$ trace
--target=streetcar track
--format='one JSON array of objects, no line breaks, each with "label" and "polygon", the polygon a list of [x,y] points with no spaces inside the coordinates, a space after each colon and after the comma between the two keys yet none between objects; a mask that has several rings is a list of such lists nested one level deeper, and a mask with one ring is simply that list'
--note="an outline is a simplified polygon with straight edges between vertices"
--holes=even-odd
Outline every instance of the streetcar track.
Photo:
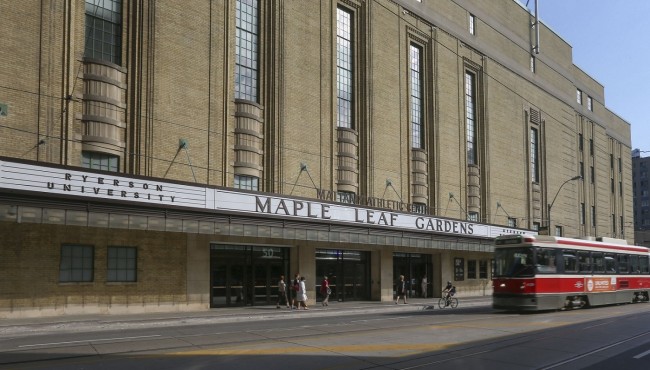
[{"label": "streetcar track", "polygon": [[[352,358],[358,361],[362,361],[370,365],[364,369],[375,369],[389,366],[402,370],[414,369],[497,351],[514,344],[524,344],[555,336],[551,335],[540,337],[538,332],[519,333],[504,337],[491,339],[489,343],[481,341],[481,345],[469,346],[460,344],[456,349],[447,350],[443,353],[435,352],[422,356],[408,355],[408,358],[389,363],[377,364],[366,357],[356,356],[344,352],[332,351],[313,345],[306,345],[303,339],[337,336],[344,334],[361,334],[389,330],[403,330],[414,327],[422,327],[422,322],[408,322],[403,318],[416,318],[422,315],[416,314],[396,317],[353,320],[329,324],[301,325],[290,328],[271,328],[240,331],[223,331],[207,333],[110,338],[102,338],[63,342],[57,342],[19,346],[20,350],[12,352],[22,353],[39,347],[49,349],[72,347],[76,344],[86,344],[95,350],[96,354],[81,354],[58,357],[7,362],[0,361],[0,365],[25,365],[47,361],[63,361],[78,358],[88,358],[130,354],[128,355],[141,357],[144,352],[146,358],[153,352],[163,352],[168,355],[169,351],[206,348],[212,346],[224,344],[219,342],[194,344],[186,339],[204,336],[231,337],[227,344],[229,348],[271,340],[293,345],[297,344],[310,348]],[[175,340],[185,343],[164,348],[116,351],[109,354],[98,354],[94,344],[104,344],[113,339],[125,339],[130,341],[165,340]],[[500,313],[469,319],[460,318],[445,321],[443,316],[427,325],[453,325],[470,328],[472,322],[499,319],[507,319],[520,316],[519,314],[506,314]],[[629,341],[624,340],[591,352],[573,357],[552,365],[548,369],[567,363]],[[458,354],[457,356],[429,361],[425,364],[399,367],[401,363],[430,359],[451,354]],[[404,324],[391,328],[372,326],[376,322],[385,322],[389,320],[397,320]],[[343,333],[322,329],[326,327],[331,328],[335,326],[359,326]],[[288,332],[293,330],[300,331],[291,337],[273,337],[270,333]],[[593,325],[581,327],[582,331],[616,322],[609,320]],[[239,340],[233,339],[243,332],[260,337]],[[587,319],[585,321],[603,320],[604,313]],[[312,333],[299,334],[303,329],[310,329]],[[634,337],[646,336],[649,332],[647,331]],[[562,316],[552,316],[548,319],[556,319]],[[632,320],[634,313],[626,319]],[[498,332],[496,328],[486,329]],[[474,350],[471,354],[465,352]]]},{"label": "streetcar track", "polygon": [[546,370],[555,368],[578,360],[583,358],[594,354],[617,346],[626,343],[644,336],[650,334],[650,330],[645,332],[634,336],[596,349],[589,352],[578,355],[560,362],[558,362],[549,366],[538,369],[540,370]]},{"label": "streetcar track", "polygon": [[[493,353],[501,350],[514,344],[520,345],[525,344],[529,344],[546,339],[558,336],[554,333],[540,337],[538,332],[533,332],[516,334],[502,339],[491,338],[489,342],[485,341],[480,341],[478,345],[461,346],[457,349],[452,349],[442,353],[437,352],[417,357],[412,356],[403,360],[371,367],[364,368],[360,370],[368,370],[398,365],[405,362],[411,362],[473,350],[477,350],[477,352],[467,354],[463,354],[421,364],[403,367],[391,367],[392,370],[406,370],[418,368],[426,366],[440,364],[487,353]],[[650,334],[649,330],[629,338],[624,339],[612,344],[595,349],[586,353],[580,354],[540,369],[538,370],[546,370],[561,366],[591,355],[625,343],[646,335]],[[586,326],[579,329],[583,330],[596,327],[603,325],[599,325]],[[638,313],[634,313],[624,319],[633,320]],[[496,347],[484,350],[479,349],[496,345]],[[614,321],[609,321],[603,324],[614,324]],[[594,320],[603,320],[598,318]],[[574,325],[581,325],[579,323]],[[553,328],[558,329],[559,327]]]}]

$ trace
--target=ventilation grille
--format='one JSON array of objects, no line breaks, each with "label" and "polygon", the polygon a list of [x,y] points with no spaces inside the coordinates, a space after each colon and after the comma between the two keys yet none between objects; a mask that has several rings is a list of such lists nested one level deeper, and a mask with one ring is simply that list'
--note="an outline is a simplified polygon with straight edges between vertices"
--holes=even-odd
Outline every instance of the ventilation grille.
[{"label": "ventilation grille", "polygon": [[530,111],[530,121],[533,123],[540,124],[541,122],[540,112],[537,110],[531,108]]}]

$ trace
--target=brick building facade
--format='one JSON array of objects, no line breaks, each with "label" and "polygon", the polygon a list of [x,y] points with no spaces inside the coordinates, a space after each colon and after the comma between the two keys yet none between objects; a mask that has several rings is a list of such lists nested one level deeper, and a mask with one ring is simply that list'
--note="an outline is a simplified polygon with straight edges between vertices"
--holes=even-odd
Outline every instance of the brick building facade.
[{"label": "brick building facade", "polygon": [[[47,0],[32,2],[1,2],[3,39],[0,54],[0,157],[0,230],[3,240],[0,252],[0,316],[177,310],[273,303],[278,274],[308,276],[311,297],[324,274],[332,279],[337,300],[391,300],[396,275],[406,274],[414,294],[420,294],[418,280],[427,275],[429,296],[438,294],[445,281],[453,279],[463,294],[490,294],[491,238],[501,233],[546,232],[568,236],[605,236],[633,241],[630,125],[605,107],[604,87],[572,63],[572,47],[515,1],[369,0],[312,1],[196,0],[189,3],[118,0]],[[233,205],[220,197],[242,200]],[[272,203],[255,203],[272,196]]]}]

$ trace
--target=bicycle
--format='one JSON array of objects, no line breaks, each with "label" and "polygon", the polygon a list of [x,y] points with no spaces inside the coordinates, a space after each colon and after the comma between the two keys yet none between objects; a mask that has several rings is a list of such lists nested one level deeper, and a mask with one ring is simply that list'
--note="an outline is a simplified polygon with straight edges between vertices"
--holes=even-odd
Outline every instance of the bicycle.
[{"label": "bicycle", "polygon": [[457,298],[449,296],[445,297],[443,297],[439,299],[438,304],[439,309],[443,309],[446,307],[456,308],[457,307],[459,302]]}]

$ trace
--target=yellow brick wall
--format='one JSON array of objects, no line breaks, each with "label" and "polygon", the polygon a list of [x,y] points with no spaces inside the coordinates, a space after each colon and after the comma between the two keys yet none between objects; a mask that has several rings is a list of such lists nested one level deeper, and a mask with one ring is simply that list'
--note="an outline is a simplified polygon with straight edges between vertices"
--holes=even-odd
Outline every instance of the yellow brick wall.
[{"label": "yellow brick wall", "polygon": [[[357,101],[365,130],[358,135],[363,146],[359,171],[367,175],[359,192],[372,196],[409,201],[411,197],[408,49],[409,35],[416,34],[430,44],[426,68],[428,94],[425,132],[428,138],[430,205],[437,208],[436,215],[463,218],[467,188],[463,77],[464,64],[478,65],[481,79],[481,124],[485,128],[482,169],[483,221],[504,224],[507,219],[495,211],[499,201],[510,214],[523,220],[529,216],[528,128],[524,112],[532,107],[540,111],[544,121],[541,164],[545,169],[542,187],[544,209],[564,180],[578,172],[577,132],[582,120],[593,122],[597,183],[593,186],[585,182],[568,184],[559,195],[551,214],[570,236],[585,233],[610,236],[612,207],[609,186],[609,140],[621,143],[624,167],[622,209],[614,212],[624,216],[628,241],[632,241],[630,124],[605,108],[604,86],[572,64],[572,46],[551,30],[543,26],[541,52],[537,56],[537,73],[529,71],[531,33],[527,25],[530,16],[517,2],[480,0],[471,2],[384,0],[362,1],[341,1],[356,11],[357,53]],[[235,1],[196,0],[191,7],[175,2],[156,2],[123,7],[123,65],[127,78],[127,143],[123,172],[221,186],[232,186],[234,171],[235,104],[234,99]],[[314,186],[336,190],[336,86],[335,17],[338,1],[260,2],[260,102],[264,123],[264,161],[262,189],[296,196],[315,197]],[[84,2],[72,1],[71,19],[66,18],[66,2],[22,3],[0,2],[2,40],[0,77],[5,85],[0,102],[9,106],[9,116],[0,118],[0,156],[78,166],[81,156],[80,125],[83,73],[79,73],[84,41]],[[581,227],[576,216],[580,201],[598,205],[597,228]],[[593,113],[575,102],[576,87],[595,98]],[[467,32],[468,13],[477,16],[477,35]],[[178,150],[181,137],[189,143],[188,152]],[[64,94],[72,89],[73,101],[64,105]],[[448,198],[451,191],[461,203],[460,207]],[[301,162],[307,165],[310,174],[300,173]],[[389,178],[398,193],[385,188]],[[533,220],[527,220],[519,226],[530,227]],[[586,173],[591,165],[585,160]]]}]

